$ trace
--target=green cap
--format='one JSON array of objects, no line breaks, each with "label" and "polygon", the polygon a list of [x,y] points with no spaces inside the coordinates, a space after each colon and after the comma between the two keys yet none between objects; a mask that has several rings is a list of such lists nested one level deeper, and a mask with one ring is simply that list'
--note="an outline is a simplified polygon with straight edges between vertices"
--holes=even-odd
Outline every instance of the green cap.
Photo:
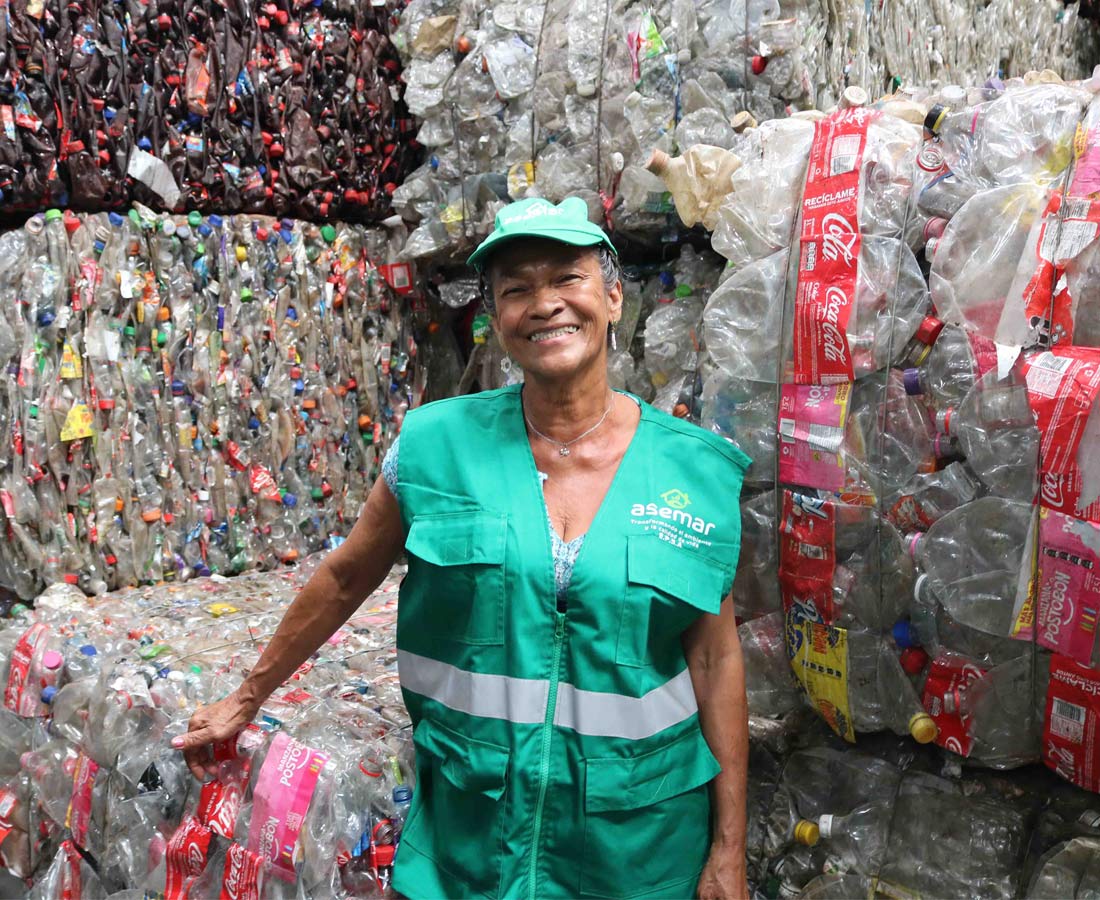
[{"label": "green cap", "polygon": [[62,210],[55,208],[51,208],[46,211],[45,216],[45,221],[49,222],[58,219],[62,217]]},{"label": "green cap", "polygon": [[574,246],[590,246],[603,245],[613,252],[617,252],[609,237],[599,226],[589,221],[587,203],[579,197],[570,197],[555,205],[542,198],[525,199],[503,207],[496,215],[493,232],[480,244],[466,262],[478,272],[482,271],[489,256],[504,243],[516,238],[529,237],[553,240]]},{"label": "green cap", "polygon": [[202,224],[202,214],[194,210],[188,214],[188,222],[190,227],[194,227],[196,228]]},{"label": "green cap", "polygon": [[336,229],[330,225],[324,225],[320,230],[322,238],[328,243],[332,243],[336,237]]}]

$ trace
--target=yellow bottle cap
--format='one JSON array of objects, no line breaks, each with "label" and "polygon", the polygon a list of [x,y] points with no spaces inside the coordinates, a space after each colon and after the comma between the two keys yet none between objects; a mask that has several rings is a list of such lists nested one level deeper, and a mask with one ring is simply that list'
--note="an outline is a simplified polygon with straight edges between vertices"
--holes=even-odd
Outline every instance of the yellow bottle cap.
[{"label": "yellow bottle cap", "polygon": [[925,744],[930,743],[935,740],[938,735],[938,727],[930,716],[926,713],[921,712],[914,715],[909,722],[909,730],[911,735],[918,743]]},{"label": "yellow bottle cap", "polygon": [[794,832],[794,838],[798,843],[808,847],[812,847],[816,845],[820,838],[820,833],[819,826],[815,823],[811,821],[803,819],[796,824]]}]

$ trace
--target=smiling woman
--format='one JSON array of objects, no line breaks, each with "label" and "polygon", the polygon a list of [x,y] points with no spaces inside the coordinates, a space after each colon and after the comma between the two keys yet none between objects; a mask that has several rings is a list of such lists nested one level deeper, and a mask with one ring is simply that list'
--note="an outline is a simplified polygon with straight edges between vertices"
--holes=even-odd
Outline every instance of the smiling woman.
[{"label": "smiling woman", "polygon": [[493,232],[469,260],[481,275],[497,338],[525,373],[524,385],[431,403],[410,412],[357,525],[297,598],[257,666],[236,693],[196,714],[183,744],[196,775],[214,766],[209,745],[250,720],[266,697],[348,617],[404,549],[410,565],[400,593],[397,636],[399,672],[417,749],[417,781],[395,868],[394,888],[409,897],[747,897],[744,854],[747,721],[742,663],[730,593],[740,544],[739,493],[748,459],[725,440],[608,387],[607,339],[623,308],[615,248],[578,198],[555,205],[536,198],[501,209]]}]

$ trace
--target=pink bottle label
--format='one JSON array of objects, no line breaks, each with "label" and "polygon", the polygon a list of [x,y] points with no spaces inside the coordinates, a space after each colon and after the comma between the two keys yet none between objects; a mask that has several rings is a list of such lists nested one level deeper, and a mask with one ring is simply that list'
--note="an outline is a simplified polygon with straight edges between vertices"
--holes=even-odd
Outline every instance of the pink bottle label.
[{"label": "pink bottle label", "polygon": [[780,480],[786,483],[839,492],[845,485],[845,468],[840,454],[851,393],[851,384],[823,385],[796,385],[786,384],[782,386],[779,419],[779,456]]},{"label": "pink bottle label", "polygon": [[[1084,665],[1090,662],[1096,634],[1097,617],[1100,612],[1100,526],[1055,512],[1045,508],[1040,508],[1040,517],[1036,623],[1038,629],[1036,640],[1042,646],[1062,654]],[[1032,636],[1031,615],[1026,615],[1015,637],[1029,641]]]},{"label": "pink bottle label", "polygon": [[254,803],[247,847],[272,863],[275,874],[287,881],[295,880],[295,847],[322,770],[329,760],[328,755],[307,746],[280,732],[273,738],[255,785],[253,796]]}]

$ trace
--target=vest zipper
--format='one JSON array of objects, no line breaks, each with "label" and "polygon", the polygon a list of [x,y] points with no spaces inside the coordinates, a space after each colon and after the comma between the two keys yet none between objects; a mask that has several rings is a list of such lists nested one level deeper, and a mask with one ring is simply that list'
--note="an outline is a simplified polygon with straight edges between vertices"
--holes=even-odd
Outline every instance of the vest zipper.
[{"label": "vest zipper", "polygon": [[557,610],[552,660],[552,666],[547,703],[542,730],[542,739],[537,800],[533,822],[528,897],[532,900],[536,898],[537,873],[543,812],[549,777],[552,730],[560,675],[560,667],[565,621],[565,613]]}]

